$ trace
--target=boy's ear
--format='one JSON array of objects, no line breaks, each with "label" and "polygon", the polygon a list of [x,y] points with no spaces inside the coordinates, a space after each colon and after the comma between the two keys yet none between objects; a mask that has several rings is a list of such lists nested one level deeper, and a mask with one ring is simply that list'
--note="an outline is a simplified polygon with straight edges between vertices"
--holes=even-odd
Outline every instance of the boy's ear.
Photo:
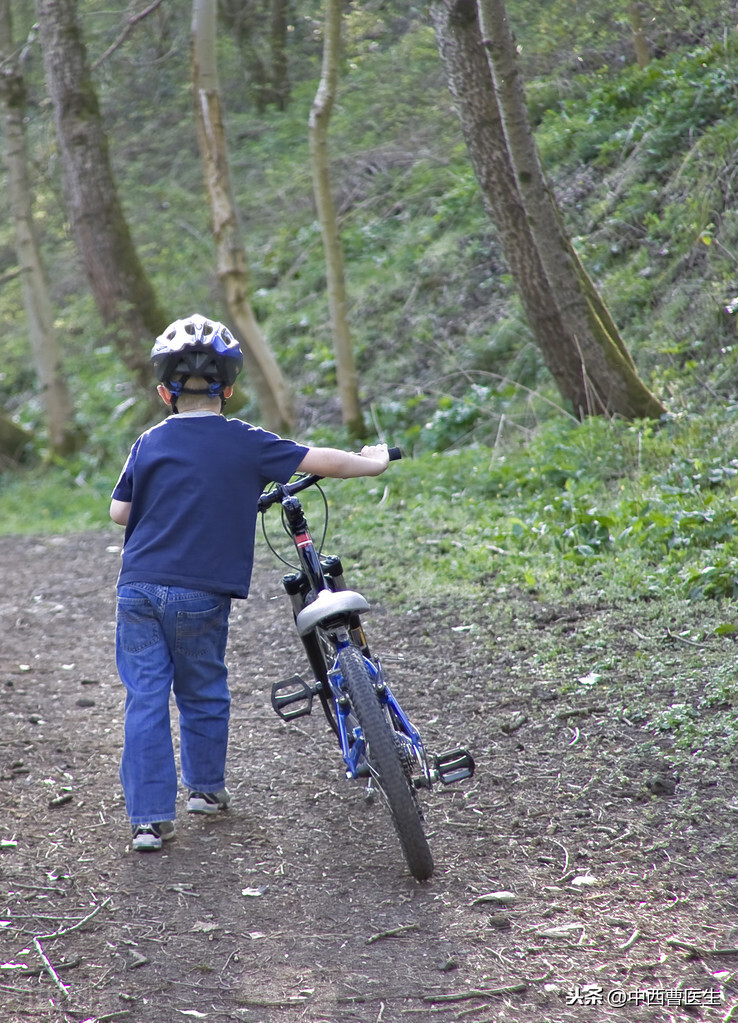
[{"label": "boy's ear", "polygon": [[157,391],[163,402],[167,405],[171,405],[172,401],[172,393],[162,384],[157,385]]},{"label": "boy's ear", "polygon": [[229,399],[233,393],[233,386],[226,386],[224,389],[223,395],[225,399]]}]

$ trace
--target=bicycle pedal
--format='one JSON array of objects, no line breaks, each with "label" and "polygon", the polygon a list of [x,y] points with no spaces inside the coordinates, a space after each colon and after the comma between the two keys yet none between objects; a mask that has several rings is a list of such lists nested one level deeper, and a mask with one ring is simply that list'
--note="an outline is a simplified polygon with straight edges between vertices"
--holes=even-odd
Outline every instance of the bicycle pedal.
[{"label": "bicycle pedal", "polygon": [[442,784],[447,785],[473,777],[475,766],[473,758],[466,749],[459,747],[439,754],[434,757],[434,764],[437,775]]},{"label": "bicycle pedal", "polygon": [[273,684],[271,690],[271,704],[276,713],[286,722],[311,713],[313,696],[315,695],[316,690],[310,686],[298,675],[294,675],[289,679]]}]

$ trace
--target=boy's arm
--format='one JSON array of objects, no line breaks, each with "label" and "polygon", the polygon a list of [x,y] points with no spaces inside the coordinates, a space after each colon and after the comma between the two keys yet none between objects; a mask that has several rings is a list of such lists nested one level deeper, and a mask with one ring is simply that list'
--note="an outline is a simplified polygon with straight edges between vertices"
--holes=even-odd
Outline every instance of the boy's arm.
[{"label": "boy's arm", "polygon": [[363,476],[377,476],[384,472],[389,463],[388,449],[386,444],[364,446],[360,454],[333,448],[310,448],[298,467],[298,471],[336,478],[351,478]]},{"label": "boy's arm", "polygon": [[112,499],[110,507],[110,516],[112,520],[118,524],[123,526],[127,525],[131,507],[131,503],[114,499]]}]

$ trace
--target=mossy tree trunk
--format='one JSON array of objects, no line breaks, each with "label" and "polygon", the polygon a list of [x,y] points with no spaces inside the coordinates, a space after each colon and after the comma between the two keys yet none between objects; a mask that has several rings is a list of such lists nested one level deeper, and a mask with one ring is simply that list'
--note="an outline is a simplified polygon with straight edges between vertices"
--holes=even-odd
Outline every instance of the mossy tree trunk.
[{"label": "mossy tree trunk", "polygon": [[279,110],[286,110],[291,94],[286,44],[288,29],[288,17],[289,9],[288,0],[270,0],[270,43],[273,101]]},{"label": "mossy tree trunk", "polygon": [[51,449],[58,454],[67,454],[73,449],[75,441],[72,403],[62,367],[62,353],[55,330],[47,277],[41,257],[34,220],[32,196],[28,174],[28,156],[24,121],[26,109],[26,88],[13,45],[10,0],[0,0],[0,98],[2,105],[5,160],[7,164],[9,200],[13,220],[32,357],[38,378]]},{"label": "mossy tree trunk", "polygon": [[243,57],[250,85],[250,91],[258,112],[264,112],[271,103],[280,110],[286,110],[291,96],[291,88],[287,50],[289,0],[218,0],[218,10],[221,18],[238,47]]},{"label": "mossy tree trunk", "polygon": [[353,345],[348,321],[343,250],[338,227],[338,220],[331,190],[328,150],[328,127],[335,99],[339,65],[342,13],[341,0],[326,0],[324,30],[322,74],[317,92],[309,115],[309,135],[314,195],[322,236],[326,267],[329,306],[336,363],[337,378],[343,421],[354,438],[361,438],[365,428],[359,397],[358,380]]},{"label": "mossy tree trunk", "polygon": [[248,273],[246,257],[233,196],[216,60],[216,0],[193,0],[192,33],[192,71],[196,126],[207,191],[210,201],[217,258],[217,274],[222,285],[233,325],[244,342],[246,356],[252,377],[253,391],[265,425],[277,432],[294,426],[294,414],[291,395],[275,358],[259,328],[248,297]]},{"label": "mossy tree trunk", "polygon": [[144,387],[151,391],[151,376],[148,359],[152,341],[169,322],[158,302],[153,288],[137,254],[119,199],[110,161],[108,143],[90,70],[75,0],[35,0],[47,86],[54,110],[57,141],[62,169],[66,206],[72,230],[95,300],[112,342],[123,360]]},{"label": "mossy tree trunk", "polygon": [[512,35],[502,0],[461,0],[433,0],[431,10],[441,55],[452,94],[456,98],[467,147],[487,205],[496,224],[510,269],[533,331],[547,365],[563,397],[570,402],[577,415],[617,414],[627,418],[658,418],[665,409],[638,377],[629,353],[604,303],[584,270],[564,230],[561,214],[540,166],[524,100]]},{"label": "mossy tree trunk", "polygon": [[632,34],[634,49],[638,66],[642,69],[646,68],[650,62],[650,51],[648,41],[644,32],[642,16],[640,6],[638,2],[627,2],[627,9],[628,19]]}]

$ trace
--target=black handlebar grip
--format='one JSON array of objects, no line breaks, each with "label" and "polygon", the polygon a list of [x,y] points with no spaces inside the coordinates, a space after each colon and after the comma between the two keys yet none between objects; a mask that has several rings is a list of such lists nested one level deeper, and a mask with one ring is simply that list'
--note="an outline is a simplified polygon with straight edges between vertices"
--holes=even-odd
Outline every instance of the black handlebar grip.
[{"label": "black handlebar grip", "polygon": [[400,447],[391,447],[388,449],[389,459],[391,461],[400,460],[402,457],[402,453]]}]

